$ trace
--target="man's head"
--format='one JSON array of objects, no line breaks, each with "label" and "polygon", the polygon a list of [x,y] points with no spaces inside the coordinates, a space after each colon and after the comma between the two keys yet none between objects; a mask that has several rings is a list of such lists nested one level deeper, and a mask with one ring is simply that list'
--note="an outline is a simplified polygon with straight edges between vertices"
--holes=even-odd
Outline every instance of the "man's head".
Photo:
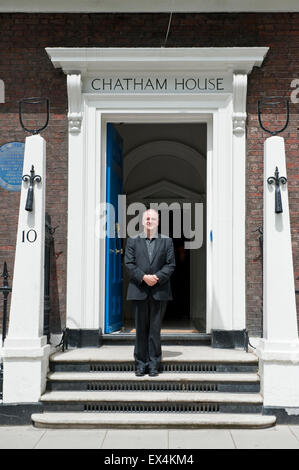
[{"label": "man's head", "polygon": [[142,220],[142,224],[144,228],[144,230],[148,232],[155,233],[157,230],[159,223],[159,216],[158,212],[154,209],[148,209],[143,213]]}]

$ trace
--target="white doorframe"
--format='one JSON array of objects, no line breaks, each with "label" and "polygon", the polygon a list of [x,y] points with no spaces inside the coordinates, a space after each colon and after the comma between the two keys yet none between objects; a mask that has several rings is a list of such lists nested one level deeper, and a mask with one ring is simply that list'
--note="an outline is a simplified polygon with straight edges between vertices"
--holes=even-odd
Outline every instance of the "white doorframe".
[{"label": "white doorframe", "polygon": [[[254,66],[260,66],[269,48],[243,48],[80,48],[46,48],[55,67],[62,67],[67,76],[69,107],[68,249],[67,268],[67,327],[91,329],[103,327],[104,315],[104,243],[95,236],[96,208],[101,201],[105,201],[106,122],[206,122],[208,127],[207,152],[208,167],[207,174],[207,333],[213,328],[230,330],[245,328],[246,321],[245,298],[245,212],[246,108],[247,76]],[[191,77],[203,73],[223,76],[225,85],[222,92],[176,92],[173,87],[169,91],[156,93],[132,92],[98,92],[90,89],[91,77],[110,74],[122,76],[146,74],[151,76],[165,74],[173,84],[176,77]],[[213,242],[209,236],[213,232]]]},{"label": "white doorframe", "polygon": [[[86,141],[84,163],[85,183],[84,181],[85,194],[83,198],[85,205],[83,212],[83,226],[87,227],[84,233],[82,256],[82,274],[81,307],[79,321],[74,322],[74,308],[68,319],[68,326],[74,328],[84,324],[86,328],[104,328],[105,290],[105,241],[96,239],[92,229],[96,223],[95,209],[98,203],[106,200],[106,122],[170,123],[195,122],[207,124],[207,314],[207,333],[213,328],[233,329],[232,296],[232,263],[233,259],[232,246],[232,163],[231,139],[224,137],[232,134],[232,119],[231,121],[232,104],[228,97],[222,97],[222,107],[207,113],[205,109],[192,110],[192,112],[172,106],[162,103],[163,111],[151,109],[145,112],[144,102],[136,109],[108,109],[107,102],[104,110],[92,99],[90,104],[89,97],[85,97],[85,107],[83,127]],[[71,293],[74,289],[68,284],[69,301],[73,303],[80,292]],[[243,288],[240,281],[244,275],[240,272],[238,289]],[[214,242],[210,241],[210,229],[214,232]],[[245,326],[245,303],[243,309],[243,323]],[[242,259],[242,253],[238,253],[239,259]],[[215,133],[219,136],[215,140]]]}]

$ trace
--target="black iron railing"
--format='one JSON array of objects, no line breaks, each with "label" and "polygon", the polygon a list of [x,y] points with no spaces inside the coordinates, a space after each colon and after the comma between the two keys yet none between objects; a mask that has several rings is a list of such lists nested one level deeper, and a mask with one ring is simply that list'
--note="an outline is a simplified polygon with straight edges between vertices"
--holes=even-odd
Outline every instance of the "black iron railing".
[{"label": "black iron railing", "polygon": [[[9,294],[12,290],[8,283],[9,274],[7,268],[7,264],[5,261],[4,263],[3,274],[2,272],[1,276],[3,279],[3,286],[0,287],[0,292],[4,293],[3,294],[3,307],[2,330],[2,345],[3,347],[5,336],[6,338],[7,315],[7,308],[8,298]],[[2,399],[3,381],[3,363],[1,359],[0,364],[0,399]]]},{"label": "black iron railing", "polygon": [[8,297],[12,289],[8,284],[9,273],[8,272],[7,268],[7,264],[5,261],[4,263],[3,274],[2,272],[1,276],[3,279],[3,285],[4,286],[0,287],[0,292],[4,293],[3,294],[3,308],[2,329],[2,345],[3,347],[5,336],[6,338],[7,315],[7,309]]},{"label": "black iron railing", "polygon": [[48,344],[50,341],[50,314],[51,310],[50,297],[50,287],[51,271],[51,267],[53,248],[54,239],[53,235],[57,227],[52,228],[51,223],[51,219],[50,215],[46,213],[45,220],[45,261],[44,265],[45,269],[44,286],[44,329],[43,333],[47,338]]}]

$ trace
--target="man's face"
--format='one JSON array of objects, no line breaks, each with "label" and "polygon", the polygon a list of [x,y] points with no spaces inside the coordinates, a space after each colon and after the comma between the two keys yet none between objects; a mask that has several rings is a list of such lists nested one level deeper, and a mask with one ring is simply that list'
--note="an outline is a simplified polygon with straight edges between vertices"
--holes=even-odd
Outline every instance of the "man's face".
[{"label": "man's face", "polygon": [[142,225],[143,225],[145,230],[155,231],[155,230],[158,226],[159,222],[159,218],[157,212],[153,210],[148,210],[143,214]]}]

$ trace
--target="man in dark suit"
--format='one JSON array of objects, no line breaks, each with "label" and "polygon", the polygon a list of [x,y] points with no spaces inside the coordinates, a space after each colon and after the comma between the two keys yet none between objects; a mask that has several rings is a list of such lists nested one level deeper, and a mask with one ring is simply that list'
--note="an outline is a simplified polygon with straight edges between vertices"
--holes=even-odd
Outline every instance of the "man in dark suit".
[{"label": "man in dark suit", "polygon": [[168,300],[172,300],[172,295],[170,283],[170,277],[175,268],[175,260],[173,243],[172,239],[157,232],[159,221],[158,211],[149,208],[143,213],[142,222],[144,231],[136,236],[128,239],[125,252],[125,264],[130,279],[127,292],[127,300],[132,300],[132,305],[135,315],[136,337],[134,356],[136,364],[136,376],[144,376],[148,368],[150,376],[158,376],[161,359],[161,342],[160,337],[161,323]]}]

